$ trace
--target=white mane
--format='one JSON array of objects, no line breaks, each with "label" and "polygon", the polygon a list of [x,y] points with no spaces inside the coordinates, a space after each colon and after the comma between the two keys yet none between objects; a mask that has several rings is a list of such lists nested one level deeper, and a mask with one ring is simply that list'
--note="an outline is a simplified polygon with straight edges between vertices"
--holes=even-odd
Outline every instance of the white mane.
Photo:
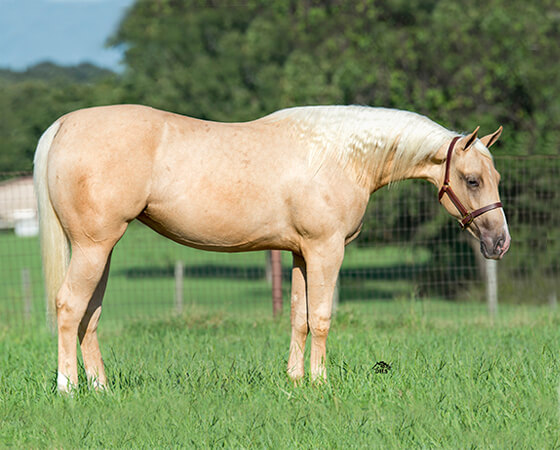
[{"label": "white mane", "polygon": [[393,109],[358,106],[309,106],[284,109],[267,116],[265,120],[275,120],[290,119],[303,139],[310,141],[312,145],[309,164],[319,167],[327,160],[334,160],[344,168],[351,168],[356,175],[358,182],[367,182],[373,176],[379,181],[386,163],[391,163],[390,181],[400,179],[407,170],[419,164],[434,154],[443,145],[449,142],[457,134],[437,124],[426,117],[415,113]]}]

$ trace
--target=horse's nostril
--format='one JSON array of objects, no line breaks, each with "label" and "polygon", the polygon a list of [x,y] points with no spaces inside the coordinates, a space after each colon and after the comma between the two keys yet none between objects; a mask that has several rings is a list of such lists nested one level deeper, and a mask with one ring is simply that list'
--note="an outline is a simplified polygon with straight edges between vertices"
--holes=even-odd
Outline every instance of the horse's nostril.
[{"label": "horse's nostril", "polygon": [[494,248],[494,252],[496,252],[498,250],[502,249],[505,241],[506,240],[502,237],[496,241]]}]

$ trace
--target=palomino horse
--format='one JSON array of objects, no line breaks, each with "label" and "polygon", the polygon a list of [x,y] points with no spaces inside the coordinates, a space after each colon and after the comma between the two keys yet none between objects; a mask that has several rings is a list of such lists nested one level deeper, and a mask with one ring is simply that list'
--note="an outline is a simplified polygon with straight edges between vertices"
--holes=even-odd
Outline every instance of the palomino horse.
[{"label": "palomino horse", "polygon": [[441,189],[441,204],[480,240],[482,253],[488,258],[501,258],[510,245],[510,237],[498,193],[499,177],[487,148],[497,140],[502,129],[477,140],[477,131],[461,137],[422,116],[405,111],[355,106],[326,106],[285,109],[249,123],[217,123],[190,118],[141,106],[123,105],[80,110],[61,117],[41,136],[35,156],[35,186],[39,197],[42,253],[49,303],[56,308],[58,327],[58,388],[65,392],[78,384],[76,342],[78,336],[87,376],[97,389],[107,384],[96,332],[113,248],[132,220],[137,219],[172,240],[199,249],[229,252],[275,249],[285,250],[293,253],[291,313],[292,332],[287,373],[294,381],[304,376],[304,347],[309,330],[312,336],[310,368],[312,379],[325,379],[326,340],[330,325],[333,292],[346,245],[358,235],[370,194],[391,182],[412,178],[426,179]]}]

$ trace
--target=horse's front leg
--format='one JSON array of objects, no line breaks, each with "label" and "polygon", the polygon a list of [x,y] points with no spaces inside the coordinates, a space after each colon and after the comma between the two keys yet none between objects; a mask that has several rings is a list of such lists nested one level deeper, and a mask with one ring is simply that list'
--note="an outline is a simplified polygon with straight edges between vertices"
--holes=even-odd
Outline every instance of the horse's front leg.
[{"label": "horse's front leg", "polygon": [[330,326],[333,296],[337,278],[344,255],[344,239],[332,238],[325,242],[314,243],[305,253],[307,273],[308,322],[312,337],[310,362],[311,380],[326,380],[326,342]]},{"label": "horse's front leg", "polygon": [[307,308],[306,277],[306,266],[303,257],[293,254],[292,282],[291,293],[291,321],[292,331],[287,374],[295,383],[304,376],[304,354],[306,341],[309,329],[308,327]]}]

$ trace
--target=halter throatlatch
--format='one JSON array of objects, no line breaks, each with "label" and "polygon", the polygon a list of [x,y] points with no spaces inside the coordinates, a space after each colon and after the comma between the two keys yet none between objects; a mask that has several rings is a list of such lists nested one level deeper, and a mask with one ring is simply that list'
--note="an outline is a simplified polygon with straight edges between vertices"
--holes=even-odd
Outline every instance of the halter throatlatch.
[{"label": "halter throatlatch", "polygon": [[449,170],[450,172],[451,159],[454,147],[460,136],[456,136],[451,142],[448,149],[447,156],[444,182],[439,192],[438,198],[440,202],[445,193],[458,210],[462,216],[460,222],[461,228],[464,229],[477,217],[489,211],[502,207],[502,203],[500,202],[493,203],[486,206],[470,212],[465,207],[453,191],[450,185]]}]

